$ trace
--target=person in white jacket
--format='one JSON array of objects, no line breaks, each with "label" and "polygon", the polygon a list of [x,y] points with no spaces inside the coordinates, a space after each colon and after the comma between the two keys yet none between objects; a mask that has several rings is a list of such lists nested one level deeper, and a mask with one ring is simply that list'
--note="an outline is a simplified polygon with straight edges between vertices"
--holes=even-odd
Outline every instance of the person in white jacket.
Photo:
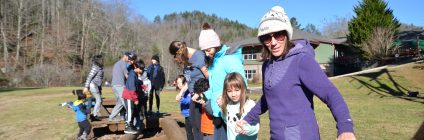
[{"label": "person in white jacket", "polygon": [[224,81],[224,88],[222,96],[217,101],[221,109],[222,114],[221,115],[223,119],[227,126],[227,140],[256,140],[259,129],[259,123],[253,124],[252,125],[246,124],[243,129],[236,127],[236,123],[240,120],[243,119],[246,114],[255,106],[255,102],[247,97],[247,92],[246,85],[244,80],[242,76],[236,72],[232,72],[234,73],[229,73],[226,77]]}]

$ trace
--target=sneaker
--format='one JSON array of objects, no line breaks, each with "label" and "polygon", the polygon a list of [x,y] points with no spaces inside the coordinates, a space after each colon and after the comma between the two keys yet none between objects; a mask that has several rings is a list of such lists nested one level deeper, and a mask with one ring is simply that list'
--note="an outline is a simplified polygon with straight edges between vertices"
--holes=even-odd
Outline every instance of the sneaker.
[{"label": "sneaker", "polygon": [[135,126],[130,125],[129,126],[125,128],[124,133],[129,134],[137,134],[137,130],[133,127]]},{"label": "sneaker", "polygon": [[87,134],[84,132],[82,135],[77,138],[77,140],[87,140]]}]

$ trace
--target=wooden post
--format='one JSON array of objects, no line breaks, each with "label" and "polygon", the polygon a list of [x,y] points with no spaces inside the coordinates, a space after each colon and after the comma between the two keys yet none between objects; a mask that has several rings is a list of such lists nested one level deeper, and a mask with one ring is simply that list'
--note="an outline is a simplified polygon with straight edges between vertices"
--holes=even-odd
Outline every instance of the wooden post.
[{"label": "wooden post", "polygon": [[181,132],[179,125],[177,123],[173,118],[169,117],[165,117],[162,119],[160,119],[160,124],[167,138],[170,139],[186,140],[185,133],[183,132]]}]

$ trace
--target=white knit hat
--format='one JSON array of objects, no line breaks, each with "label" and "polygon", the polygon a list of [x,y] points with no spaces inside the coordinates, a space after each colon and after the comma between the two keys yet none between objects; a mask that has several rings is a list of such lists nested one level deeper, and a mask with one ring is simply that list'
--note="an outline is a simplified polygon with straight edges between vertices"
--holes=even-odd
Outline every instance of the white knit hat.
[{"label": "white knit hat", "polygon": [[212,29],[210,29],[210,27],[206,22],[203,26],[204,29],[200,32],[199,39],[199,46],[201,50],[209,49],[209,48],[221,46],[220,38],[219,37],[216,32]]},{"label": "white knit hat", "polygon": [[273,6],[269,12],[268,12],[263,16],[259,25],[258,32],[258,37],[263,35],[279,31],[286,30],[288,34],[289,40],[292,39],[293,29],[292,27],[289,19],[283,8],[280,6]]}]

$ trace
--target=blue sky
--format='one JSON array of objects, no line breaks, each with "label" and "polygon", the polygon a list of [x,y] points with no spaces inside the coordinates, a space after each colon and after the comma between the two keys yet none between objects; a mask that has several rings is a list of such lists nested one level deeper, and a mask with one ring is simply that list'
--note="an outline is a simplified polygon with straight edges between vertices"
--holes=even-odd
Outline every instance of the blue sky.
[{"label": "blue sky", "polygon": [[[354,14],[353,7],[359,3],[358,0],[166,0],[130,0],[129,3],[130,9],[134,11],[134,14],[140,14],[147,18],[149,21],[153,21],[154,17],[158,15],[161,16],[175,12],[191,11],[196,10],[205,12],[207,14],[215,14],[220,17],[238,21],[251,27],[257,27],[262,16],[272,7],[276,5],[282,6],[285,10],[289,17],[296,17],[299,23],[304,27],[306,24],[311,23],[315,25],[320,29],[326,21],[333,21],[337,15],[337,17],[345,17],[350,19]],[[400,22],[424,27],[424,15],[421,8],[424,6],[424,0],[387,0],[389,9],[392,9],[395,16]]]}]

